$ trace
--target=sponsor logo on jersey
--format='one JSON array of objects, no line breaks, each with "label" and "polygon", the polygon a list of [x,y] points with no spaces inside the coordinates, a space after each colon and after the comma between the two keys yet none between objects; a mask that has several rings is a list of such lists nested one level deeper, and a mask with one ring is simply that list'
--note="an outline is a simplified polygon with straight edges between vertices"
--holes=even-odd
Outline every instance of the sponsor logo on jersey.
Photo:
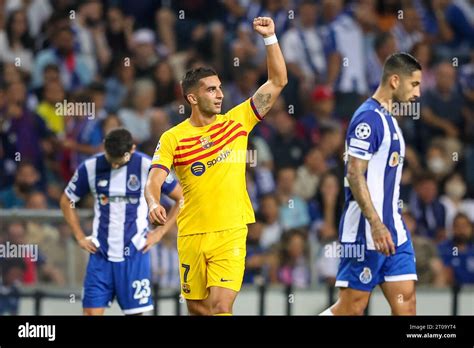
[{"label": "sponsor logo on jersey", "polygon": [[403,164],[404,157],[399,155],[399,153],[397,152],[393,152],[390,157],[389,162],[389,166],[391,167],[395,167],[395,166]]},{"label": "sponsor logo on jersey", "polygon": [[220,162],[224,161],[231,153],[231,150],[226,150],[224,151],[223,151],[215,158],[207,162],[207,164],[208,168],[209,168]]},{"label": "sponsor logo on jersey", "polygon": [[204,173],[206,169],[205,165],[201,162],[196,162],[191,165],[191,170],[192,174],[196,176],[200,176]]},{"label": "sponsor logo on jersey", "polygon": [[100,194],[98,197],[100,205],[106,205],[112,202],[117,203],[121,203],[138,204],[140,198],[136,197],[118,196],[111,196],[109,197],[104,194]]}]

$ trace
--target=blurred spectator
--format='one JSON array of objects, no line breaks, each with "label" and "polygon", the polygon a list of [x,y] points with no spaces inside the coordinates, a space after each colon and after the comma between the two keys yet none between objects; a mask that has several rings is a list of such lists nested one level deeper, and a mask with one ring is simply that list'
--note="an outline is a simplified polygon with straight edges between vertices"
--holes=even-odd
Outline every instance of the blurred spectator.
[{"label": "blurred spectator", "polygon": [[424,174],[417,179],[415,185],[415,190],[412,194],[409,205],[412,213],[416,221],[419,235],[427,237],[438,242],[444,240],[446,237],[445,231],[446,221],[446,211],[444,206],[439,199],[438,189],[436,181],[434,176],[430,174]]},{"label": "blurred spectator", "polygon": [[279,167],[283,167],[287,166],[296,167],[302,164],[307,145],[304,140],[298,137],[295,132],[296,123],[293,117],[291,117],[285,109],[281,109],[272,114],[272,120],[275,126],[275,133],[270,142],[270,146],[274,158],[278,158],[278,163],[275,164]]},{"label": "blurred spectator", "polygon": [[38,106],[36,110],[37,114],[44,120],[48,128],[58,136],[64,136],[64,132],[65,128],[64,123],[64,118],[60,110],[56,107],[56,103],[60,103],[62,104],[65,99],[65,92],[63,87],[60,81],[51,81],[45,83],[43,90],[43,95]]},{"label": "blurred spectator", "polygon": [[161,107],[174,102],[178,94],[181,93],[180,87],[174,77],[174,73],[171,64],[167,61],[158,62],[154,68],[153,80],[154,78],[156,92],[154,106]]},{"label": "blurred spectator", "polygon": [[306,96],[308,95],[315,83],[325,83],[327,80],[327,61],[330,55],[334,54],[327,45],[322,28],[315,26],[318,14],[318,6],[314,1],[308,0],[302,0],[298,8],[299,19],[294,27],[285,32],[281,40],[281,46],[289,72],[298,80],[298,84],[301,89],[301,93]]},{"label": "blurred spectator", "polygon": [[369,90],[372,94],[376,90],[380,83],[382,75],[383,67],[386,59],[392,54],[398,51],[397,42],[394,36],[389,32],[381,32],[375,37],[373,45],[373,49],[369,50],[368,58],[366,62],[367,66],[366,70],[367,72],[367,81],[369,86]]},{"label": "blurred spectator", "polygon": [[239,66],[249,65],[258,63],[257,57],[258,49],[253,39],[252,33],[252,29],[248,25],[241,23],[236,29],[233,40],[230,44],[230,48],[232,56],[238,59]]},{"label": "blurred spectator", "polygon": [[122,126],[122,124],[119,118],[116,114],[108,114],[108,115],[105,119],[101,121],[102,131],[101,133],[102,135],[103,140],[107,134],[112,130],[116,128],[118,128]]},{"label": "blurred spectator", "polygon": [[466,56],[469,49],[469,45],[474,41],[474,22],[472,12],[472,4],[462,0],[455,1],[449,0],[439,0],[431,2],[431,4],[438,31],[438,37],[441,44],[438,48],[439,53],[446,57],[457,56],[462,58]]},{"label": "blurred spectator", "polygon": [[321,177],[327,170],[326,162],[321,152],[317,147],[312,147],[305,156],[304,164],[297,169],[295,187],[294,192],[303,199],[307,200],[314,196],[318,189]]},{"label": "blurred spectator", "polygon": [[372,31],[376,23],[376,16],[373,2],[363,1],[358,1],[351,10],[339,14],[330,25],[333,49],[337,51],[339,55],[339,59],[331,63],[328,69],[335,72],[329,75],[334,76],[333,80],[329,81],[336,91],[336,114],[346,119],[349,119],[360,103],[363,97],[369,92],[366,71],[366,57],[364,53],[366,51],[364,31]]},{"label": "blurred spectator", "polygon": [[281,262],[279,270],[279,278],[282,283],[286,285],[291,285],[297,288],[306,288],[310,286],[311,278],[311,274],[309,262],[309,251],[307,245],[307,237],[303,230],[289,230],[284,236],[282,243],[282,253]]},{"label": "blurred spectator", "polygon": [[92,104],[94,105],[95,114],[93,115],[95,120],[104,120],[107,116],[107,112],[105,108],[105,99],[106,89],[104,84],[98,82],[94,82],[87,87],[87,91],[90,96]]},{"label": "blurred spectator", "polygon": [[9,13],[6,23],[5,30],[0,30],[0,62],[14,63],[16,67],[26,72],[30,73],[33,66],[33,54],[32,49],[34,45],[29,33],[28,24],[25,11],[19,9]]},{"label": "blurred spectator", "polygon": [[29,34],[31,37],[35,37],[40,34],[44,23],[48,20],[52,12],[52,6],[49,0],[44,0],[24,1],[22,0],[5,0],[5,9],[7,13],[9,13],[23,9],[26,13],[27,18],[28,22]]},{"label": "blurred spectator", "polygon": [[[421,24],[420,19],[418,13],[414,7],[408,6],[402,7],[402,18],[399,18],[396,24],[392,29],[391,32],[395,38],[397,46],[400,51],[406,52],[410,52],[415,45],[423,40],[424,38],[423,32],[421,30]],[[425,70],[422,63],[423,71],[423,81],[425,78]]]},{"label": "blurred spectator", "polygon": [[153,74],[153,70],[154,66],[158,63],[159,59],[158,55],[155,48],[155,35],[153,31],[149,29],[141,29],[133,33],[132,44],[133,61],[134,63],[137,78],[150,78]]},{"label": "blurred spectator", "polygon": [[[456,87],[456,72],[451,63],[443,62],[436,66],[436,84],[434,88],[426,92],[422,97],[421,121],[424,123],[424,127],[418,127],[420,134],[420,145],[427,144],[434,137],[442,135],[455,138],[459,136],[460,132],[463,127],[463,120],[461,112],[462,104],[462,98]],[[422,146],[422,150],[426,150]]]},{"label": "blurred spectator", "polygon": [[[102,136],[100,126],[100,122],[94,113],[88,114],[90,108],[82,108],[81,113],[65,116],[66,128],[66,136],[62,143],[64,149],[62,162],[63,166],[63,176],[64,180],[69,180],[76,168],[86,159],[102,150]],[[70,101],[77,104],[88,105],[93,105],[91,95],[86,93],[80,93],[71,97]]]},{"label": "blurred spectator", "polygon": [[318,146],[324,158],[329,169],[336,169],[338,166],[340,171],[343,165],[342,160],[342,155],[344,140],[344,132],[340,124],[334,121],[327,122],[321,127],[320,134],[320,140]]},{"label": "blurred spectator", "polygon": [[171,127],[170,120],[168,115],[163,109],[159,108],[154,108],[150,114],[150,135],[147,140],[139,146],[139,150],[147,154],[151,157],[153,157],[156,147],[157,143],[157,139],[160,139],[162,134]]},{"label": "blurred spectator", "polygon": [[439,138],[431,142],[431,143],[427,149],[426,154],[426,165],[428,169],[435,177],[438,182],[439,182],[452,172],[454,167],[455,163],[452,158],[449,154],[446,144],[443,140]]},{"label": "blurred spectator", "polygon": [[440,287],[447,285],[447,280],[445,277],[443,270],[443,264],[438,254],[438,250],[436,244],[432,239],[419,235],[416,220],[410,212],[405,211],[402,217],[408,231],[410,233],[416,257],[416,272],[418,276],[418,284],[423,285],[432,285]]},{"label": "blurred spectator", "polygon": [[89,84],[93,78],[93,72],[88,65],[87,61],[84,56],[74,51],[74,33],[70,27],[61,27],[53,35],[53,46],[39,52],[35,60],[35,64],[32,77],[32,84],[34,88],[43,85],[43,72],[45,67],[50,64],[54,64],[58,66],[60,71],[61,80],[67,91],[74,91]]},{"label": "blurred spectator", "polygon": [[38,100],[42,100],[44,97],[44,86],[51,82],[57,82],[61,84],[62,87],[62,85],[60,75],[59,68],[57,65],[53,64],[49,64],[44,67],[43,72],[43,83],[42,85],[35,88],[32,88],[32,91]]},{"label": "blurred spectator", "polygon": [[125,57],[116,58],[113,65],[114,69],[114,75],[107,79],[105,83],[106,92],[105,103],[105,107],[108,112],[117,112],[123,105],[134,83],[135,73],[135,66],[127,63],[129,58]]},{"label": "blurred spectator", "polygon": [[144,142],[150,138],[150,121],[152,116],[154,100],[155,100],[155,87],[152,80],[137,80],[133,85],[130,95],[130,104],[118,111],[118,115],[125,128],[130,131],[136,143],[139,144]]},{"label": "blurred spectator", "polygon": [[433,54],[432,47],[428,41],[422,41],[413,45],[412,49],[410,52],[418,61],[422,67],[422,75],[423,82],[421,86],[422,97],[426,91],[433,90],[436,84],[435,73],[433,67]]},{"label": "blurred spectator", "polygon": [[261,197],[260,202],[259,208],[259,212],[261,216],[263,226],[261,234],[259,238],[259,243],[263,250],[269,250],[273,246],[277,244],[280,240],[283,230],[282,226],[280,222],[280,216],[278,200],[274,194],[268,194]]},{"label": "blurred spectator", "polygon": [[335,284],[336,277],[339,263],[339,259],[332,254],[327,255],[326,250],[337,248],[338,230],[338,225],[341,218],[344,198],[344,193],[340,184],[341,180],[332,172],[327,172],[322,175],[319,187],[314,199],[309,202],[309,210],[312,222],[309,237],[313,247],[311,251],[314,256],[314,263],[317,279],[331,286]]},{"label": "blurred spectator", "polygon": [[261,218],[257,217],[256,223],[249,225],[248,229],[245,270],[243,283],[248,284],[253,284],[257,283],[257,276],[261,276],[267,282],[273,283],[277,282],[277,271],[276,267],[278,260],[278,256],[276,252],[276,247],[269,250],[262,248],[260,239],[263,233],[264,224],[262,223]]},{"label": "blurred spectator", "polygon": [[320,131],[321,127],[329,122],[334,118],[335,100],[333,91],[329,87],[322,85],[317,85],[311,93],[311,107],[310,114],[303,117],[298,121],[297,129],[298,133],[303,134],[305,140],[310,144],[315,145],[320,143],[321,134]]},{"label": "blurred spectator", "polygon": [[106,40],[104,24],[102,23],[103,5],[101,1],[97,0],[83,0],[78,3],[77,13],[72,23],[72,29],[75,35],[75,43],[78,51],[83,57],[92,75],[102,71],[108,66],[111,58],[111,53]]},{"label": "blurred spectator", "polygon": [[[30,256],[26,256],[22,258],[25,264],[25,270],[22,282],[26,285],[33,285],[37,283],[39,279],[44,279],[52,282],[58,285],[64,285],[64,277],[56,268],[47,262],[45,257],[41,250],[38,250],[37,256],[37,260],[35,260]],[[7,239],[11,244],[22,245],[29,243],[26,239],[26,228],[24,223],[20,222],[13,222],[8,225],[7,232]]]},{"label": "blurred spectator", "polygon": [[444,194],[439,201],[444,205],[446,212],[446,228],[449,233],[452,229],[454,217],[459,213],[464,213],[469,218],[471,222],[474,222],[474,199],[465,198],[467,191],[466,184],[462,176],[458,173],[454,173],[445,181],[444,188]]},{"label": "blurred spectator", "polygon": [[2,258],[0,261],[0,315],[18,315],[19,309],[19,288],[21,285],[26,269],[24,261],[19,258]]},{"label": "blurred spectator", "polygon": [[42,119],[27,108],[26,101],[26,89],[23,82],[18,81],[8,84],[6,92],[6,105],[0,114],[1,116],[0,121],[2,125],[0,131],[3,151],[0,155],[5,158],[4,167],[2,170],[2,180],[7,184],[11,184],[16,165],[15,161],[23,160],[27,160],[33,163],[42,175],[44,169],[43,156],[43,144],[49,140],[51,134]]},{"label": "blurred spectator", "polygon": [[[38,245],[40,251],[47,256],[47,264],[52,266],[49,272],[53,274],[54,281],[61,285],[65,285],[65,276],[70,269],[68,261],[73,263],[76,276],[74,280],[75,284],[81,284],[86,266],[86,258],[88,254],[74,244],[71,238],[71,233],[66,225],[56,226],[48,222],[38,221],[30,221],[26,223],[26,239],[28,243]],[[29,194],[26,204],[26,209],[35,210],[48,210],[47,196],[44,193],[37,191]],[[67,245],[70,241],[70,246]]]},{"label": "blurred spectator", "polygon": [[172,230],[165,234],[159,243],[155,247],[150,250],[152,269],[152,282],[158,284],[160,288],[173,289],[180,289],[179,267],[180,269],[178,254],[176,247],[177,230]]},{"label": "blurred spectator", "polygon": [[133,30],[133,17],[128,17],[126,18],[121,8],[116,6],[108,8],[106,15],[107,19],[105,36],[106,36],[107,43],[110,48],[112,57],[116,57],[124,54],[129,52],[129,43],[131,43],[131,39]]},{"label": "blurred spectator", "polygon": [[454,218],[453,227],[453,237],[440,245],[439,249],[441,257],[445,266],[445,270],[446,276],[450,283],[461,285],[474,283],[474,260],[473,225],[465,214],[460,213]]},{"label": "blurred spectator", "polygon": [[280,219],[283,229],[287,230],[299,228],[308,227],[310,223],[310,219],[306,202],[295,194],[294,190],[296,177],[296,172],[294,168],[288,167],[283,167],[277,171],[277,189],[276,193],[278,198],[279,203]]},{"label": "blurred spectator", "polygon": [[338,224],[342,216],[343,198],[343,191],[341,187],[339,178],[331,172],[327,172],[322,175],[319,188],[313,200],[309,202],[309,208],[312,224],[311,231],[318,241],[323,244],[337,240],[338,234]]},{"label": "blurred spectator", "polygon": [[460,67],[459,72],[459,83],[464,102],[463,115],[465,122],[463,136],[465,144],[464,152],[465,154],[465,168],[464,172],[466,177],[466,182],[468,186],[468,190],[471,195],[474,195],[474,50],[471,50],[471,58],[469,63]]},{"label": "blurred spectator", "polygon": [[258,72],[256,68],[252,65],[241,65],[234,68],[234,78],[232,82],[225,86],[225,97],[223,101],[224,105],[224,110],[229,110],[236,105],[240,104],[254,94],[258,87],[257,83],[258,81]]},{"label": "blurred spectator", "polygon": [[4,189],[5,190],[0,191],[0,207],[6,209],[17,208],[21,208],[25,207],[27,196],[35,190],[39,188],[40,176],[37,170],[33,165],[33,164],[27,161],[22,161],[18,166],[15,176],[15,180],[13,185]]}]

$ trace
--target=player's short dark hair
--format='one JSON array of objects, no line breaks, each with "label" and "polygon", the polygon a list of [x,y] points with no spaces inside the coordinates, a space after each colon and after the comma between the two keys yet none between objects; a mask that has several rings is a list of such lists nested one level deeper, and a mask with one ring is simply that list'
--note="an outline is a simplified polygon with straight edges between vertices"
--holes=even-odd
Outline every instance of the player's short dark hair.
[{"label": "player's short dark hair", "polygon": [[417,59],[410,54],[405,52],[398,52],[400,53],[395,53],[389,56],[384,63],[382,77],[382,82],[386,82],[389,77],[394,74],[404,75],[409,76],[415,71],[423,69]]},{"label": "player's short dark hair", "polygon": [[187,94],[189,94],[191,89],[192,89],[198,85],[200,79],[208,77],[217,75],[216,71],[209,67],[198,67],[200,68],[191,69],[186,72],[181,84],[182,89],[185,100],[189,103],[187,98]]},{"label": "player's short dark hair", "polygon": [[131,151],[133,144],[133,139],[131,133],[127,130],[123,128],[118,128],[110,131],[105,137],[104,144],[105,150],[109,156],[115,158],[119,158],[123,156],[127,152]]}]

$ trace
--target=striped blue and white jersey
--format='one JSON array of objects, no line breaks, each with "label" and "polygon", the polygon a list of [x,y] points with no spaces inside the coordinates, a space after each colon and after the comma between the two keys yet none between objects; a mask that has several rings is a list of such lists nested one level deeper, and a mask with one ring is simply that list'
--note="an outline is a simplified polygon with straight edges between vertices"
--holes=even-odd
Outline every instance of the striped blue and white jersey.
[{"label": "striped blue and white jersey", "polygon": [[[116,169],[112,169],[103,152],[86,160],[79,166],[65,189],[65,193],[71,201],[77,202],[88,193],[91,192],[94,198],[94,214],[92,236],[96,238],[100,244],[99,251],[103,253],[109,261],[120,262],[137,251],[143,248],[148,230],[148,209],[144,194],[145,185],[151,163],[151,157],[139,152],[134,152],[128,164]],[[167,194],[173,191],[177,183],[173,176],[169,175],[162,187],[162,193]]]},{"label": "striped blue and white jersey", "polygon": [[[403,161],[405,154],[405,144],[402,133],[395,118],[375,99],[369,98],[355,111],[348,128],[346,139],[346,174],[347,172],[347,155],[359,158],[368,161],[368,168],[366,174],[366,180],[373,204],[379,216],[390,232],[395,245],[399,246],[410,239],[409,235],[401,217],[401,207],[399,203],[400,189],[400,182],[402,174]],[[339,227],[339,234],[341,243],[359,243],[365,245],[368,250],[376,250],[372,238],[370,225],[363,215],[350,189],[346,177],[344,181],[345,191],[345,202],[343,214]]]}]

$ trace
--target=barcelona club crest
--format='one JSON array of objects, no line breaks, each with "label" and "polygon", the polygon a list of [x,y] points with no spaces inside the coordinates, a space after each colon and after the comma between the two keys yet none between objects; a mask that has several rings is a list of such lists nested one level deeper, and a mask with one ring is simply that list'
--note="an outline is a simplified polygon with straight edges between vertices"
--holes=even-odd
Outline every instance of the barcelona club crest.
[{"label": "barcelona club crest", "polygon": [[203,136],[200,138],[201,146],[204,149],[209,149],[213,144],[213,143],[210,136]]},{"label": "barcelona club crest", "polygon": [[140,181],[136,175],[132,174],[131,174],[127,182],[127,188],[131,191],[135,191],[139,189],[140,187]]},{"label": "barcelona club crest", "polygon": [[187,294],[189,294],[191,291],[189,284],[185,283],[183,283],[182,286],[182,291]]}]

